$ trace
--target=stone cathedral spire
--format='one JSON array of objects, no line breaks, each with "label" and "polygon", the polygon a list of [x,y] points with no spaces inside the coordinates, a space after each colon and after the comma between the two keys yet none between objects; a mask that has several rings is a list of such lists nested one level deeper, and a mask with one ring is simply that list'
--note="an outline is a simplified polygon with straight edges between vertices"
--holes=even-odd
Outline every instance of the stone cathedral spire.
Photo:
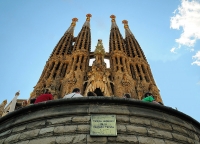
[{"label": "stone cathedral spire", "polygon": [[112,24],[111,25],[110,40],[109,44],[110,50],[109,48],[110,53],[111,53],[116,50],[123,52],[125,52],[125,47],[122,35],[121,34],[115,20],[116,16],[114,15],[112,15],[110,16]]},{"label": "stone cathedral spire", "polygon": [[109,45],[110,61],[111,69],[112,73],[111,80],[113,80],[115,86],[114,87],[114,95],[119,96],[117,97],[122,97],[124,93],[130,93],[135,95],[135,93],[134,86],[132,89],[130,81],[129,83],[128,81],[126,86],[122,84],[122,81],[123,77],[127,79],[127,76],[130,80],[130,74],[127,63],[128,61],[126,53],[124,40],[120,32],[115,20],[116,17],[113,15],[110,16],[111,20],[111,25],[110,38]]},{"label": "stone cathedral spire", "polygon": [[139,99],[142,99],[144,93],[149,92],[153,93],[154,97],[159,101],[162,101],[160,96],[159,91],[156,85],[153,77],[151,71],[150,67],[147,61],[142,49],[129,28],[127,20],[123,20],[122,23],[124,24],[125,32],[125,39],[126,53],[129,58],[129,63],[128,63],[132,78],[135,82],[135,88],[137,95]]},{"label": "stone cathedral spire", "polygon": [[[89,55],[91,48],[91,40],[90,23],[90,19],[92,16],[91,14],[87,14],[85,23],[83,25],[81,30],[76,38],[71,57],[72,60],[70,64],[70,70],[68,75],[65,79],[65,86],[63,90],[63,95],[68,93],[72,92],[73,88],[77,87],[81,89],[82,92],[83,90],[83,84],[84,80],[86,77],[86,73],[88,69],[89,65]],[[70,82],[68,81],[72,78],[75,80],[71,80],[75,82]],[[76,83],[75,81],[76,78]]]},{"label": "stone cathedral spire", "polygon": [[75,25],[76,27],[76,23],[78,20],[77,18],[73,18],[72,21],[71,25],[60,40],[54,49],[51,55],[51,57],[56,55],[60,55],[71,54],[71,52],[73,49],[73,48],[72,44],[74,40],[73,38],[75,37],[73,36],[74,30]]},{"label": "stone cathedral spire", "polygon": [[74,31],[74,27],[76,26],[76,22],[79,20],[77,18],[73,18],[70,26],[63,36],[62,37],[54,49],[47,62],[45,66],[41,76],[37,84],[34,88],[33,92],[31,94],[31,98],[37,97],[45,88],[49,88],[54,96],[55,100],[56,99],[61,97],[62,87],[63,86],[61,82],[61,81],[66,75],[68,66],[71,59],[71,55],[70,55],[73,49],[73,45],[74,39],[75,39],[73,35]]},{"label": "stone cathedral spire", "polygon": [[132,33],[130,29],[129,30],[128,22],[127,20],[123,20],[122,23],[124,24],[125,32],[125,37],[126,51],[127,55],[131,57],[140,57],[144,59],[145,61],[146,59],[146,58],[139,44]]},{"label": "stone cathedral spire", "polygon": [[91,39],[90,24],[90,19],[92,16],[91,14],[87,14],[86,16],[86,20],[83,26],[76,39],[76,40],[73,51],[82,50],[87,50],[85,51],[89,52],[91,48]]}]

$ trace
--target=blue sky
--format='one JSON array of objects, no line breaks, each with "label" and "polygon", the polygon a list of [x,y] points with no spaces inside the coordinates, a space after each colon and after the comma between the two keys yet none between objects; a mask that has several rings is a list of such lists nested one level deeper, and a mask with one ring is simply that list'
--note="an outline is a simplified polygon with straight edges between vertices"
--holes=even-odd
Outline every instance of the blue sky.
[{"label": "blue sky", "polygon": [[200,122],[200,114],[198,110],[200,109],[200,26],[200,0],[167,0],[163,1],[157,0],[142,0],[138,1],[134,0],[128,0],[124,1],[120,0],[98,1],[88,0],[34,0],[34,1],[20,0],[16,1],[10,0],[0,1],[0,65],[1,69],[0,74],[1,78],[0,85],[0,102],[6,99],[10,102],[19,89],[21,94],[19,98],[23,99],[28,99],[41,74],[46,62],[57,43],[70,25],[72,18],[77,17],[78,21],[74,33],[76,37],[86,19],[85,15],[88,13],[92,14],[91,22],[92,48],[93,51],[98,39],[102,39],[106,51],[108,51],[109,35],[111,24],[110,14],[116,15],[116,21],[122,35],[124,36],[124,30],[122,20],[128,20],[130,29],[138,41],[144,52],[150,65],[154,77],[165,105],[175,108]]}]

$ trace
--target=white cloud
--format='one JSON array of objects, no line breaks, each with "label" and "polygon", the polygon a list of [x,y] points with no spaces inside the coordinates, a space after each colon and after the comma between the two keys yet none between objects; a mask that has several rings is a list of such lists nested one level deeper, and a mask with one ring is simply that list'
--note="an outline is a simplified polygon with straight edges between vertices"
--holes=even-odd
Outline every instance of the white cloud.
[{"label": "white cloud", "polygon": [[191,48],[190,51],[193,52],[194,50],[194,48]]},{"label": "white cloud", "polygon": [[198,51],[192,58],[196,60],[192,63],[192,65],[196,65],[200,66],[200,51]]},{"label": "white cloud", "polygon": [[177,52],[175,52],[176,48],[174,46],[170,51],[170,52],[175,53]]},{"label": "white cloud", "polygon": [[[171,16],[170,24],[170,28],[179,30],[182,29],[182,32],[179,38],[174,41],[179,44],[179,48],[181,47],[182,46],[187,46],[191,48],[193,50],[194,45],[199,38],[200,40],[200,0],[182,0],[181,3],[181,5],[173,12],[174,16],[172,18]],[[173,48],[172,47],[171,52],[174,52],[177,48]]]}]

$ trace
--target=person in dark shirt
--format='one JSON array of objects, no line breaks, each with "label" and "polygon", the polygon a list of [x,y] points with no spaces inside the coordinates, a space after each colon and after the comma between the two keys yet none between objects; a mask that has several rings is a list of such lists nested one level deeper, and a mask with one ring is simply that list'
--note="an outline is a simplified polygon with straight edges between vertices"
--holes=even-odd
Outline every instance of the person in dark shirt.
[{"label": "person in dark shirt", "polygon": [[126,93],[125,95],[124,93],[124,98],[131,98],[130,94]]},{"label": "person in dark shirt", "polygon": [[35,101],[35,103],[34,104],[47,101],[55,99],[53,97],[53,96],[49,91],[49,89],[45,89],[45,90],[44,94],[39,95]]},{"label": "person in dark shirt", "polygon": [[89,91],[87,94],[87,96],[97,96],[96,93]]}]

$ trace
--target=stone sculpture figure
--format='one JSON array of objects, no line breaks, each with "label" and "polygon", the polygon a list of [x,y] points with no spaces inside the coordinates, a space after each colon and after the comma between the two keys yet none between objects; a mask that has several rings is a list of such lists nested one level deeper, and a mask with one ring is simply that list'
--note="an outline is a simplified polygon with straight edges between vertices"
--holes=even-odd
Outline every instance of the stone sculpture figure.
[{"label": "stone sculpture figure", "polygon": [[77,80],[75,76],[75,72],[73,72],[70,77],[69,77],[67,82],[69,83],[67,84],[76,85],[74,84],[78,81]]},{"label": "stone sculpture figure", "polygon": [[131,79],[129,75],[126,73],[124,73],[122,78],[121,83],[125,91],[125,93],[132,93],[130,94],[135,95],[135,87],[132,87],[136,84],[130,81],[132,80],[129,79]]},{"label": "stone sculpture figure", "polygon": [[75,85],[77,81],[76,77],[75,72],[70,73],[72,74],[68,74],[70,75],[66,78],[65,82],[67,86],[67,88],[64,94],[67,94],[72,92],[72,89],[74,85]]},{"label": "stone sculpture figure", "polygon": [[135,78],[137,79],[137,83],[136,88],[138,96],[138,100],[139,98],[141,100],[143,96],[144,92],[144,87],[140,79],[138,78],[140,77]]},{"label": "stone sculpture figure", "polygon": [[0,108],[0,117],[2,117],[4,110],[5,105],[7,104],[7,100],[5,100],[1,103]]},{"label": "stone sculpture figure", "polygon": [[128,80],[126,72],[123,76],[122,81],[121,80],[122,85],[126,87],[130,86],[131,82],[130,84],[130,80]]},{"label": "stone sculpture figure", "polygon": [[104,95],[109,96],[110,96],[111,92],[108,84],[109,84],[110,81],[108,77],[109,76],[109,72],[105,71],[105,66],[94,63],[93,64],[92,69],[89,73],[88,71],[88,80],[83,83],[87,82],[87,85],[86,90],[84,94],[84,95],[88,94],[86,93],[90,91],[95,91],[96,88],[100,88],[101,90],[104,94]]}]

